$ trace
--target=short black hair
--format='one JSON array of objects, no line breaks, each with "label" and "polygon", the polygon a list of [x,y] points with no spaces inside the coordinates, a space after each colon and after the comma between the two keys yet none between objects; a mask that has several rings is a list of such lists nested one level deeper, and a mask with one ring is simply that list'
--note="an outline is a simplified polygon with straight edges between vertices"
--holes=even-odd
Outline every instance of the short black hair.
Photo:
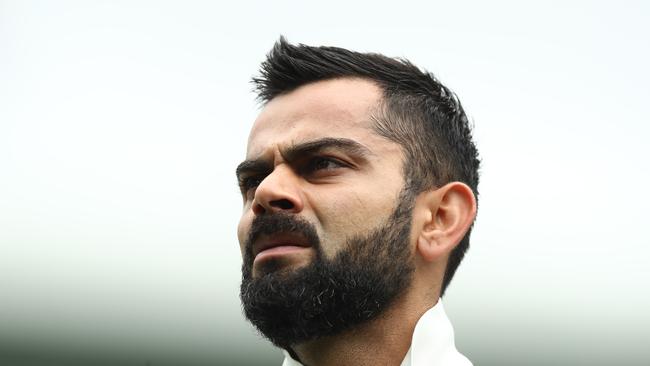
[{"label": "short black hair", "polygon": [[[405,153],[404,174],[407,188],[415,195],[453,181],[459,181],[468,185],[478,200],[479,166],[480,162],[467,117],[457,96],[432,74],[417,67],[407,60],[389,57],[375,53],[362,53],[336,47],[314,47],[301,44],[295,45],[288,43],[284,37],[280,37],[261,65],[260,75],[252,80],[260,102],[266,103],[279,95],[290,92],[301,86],[318,81],[346,77],[357,77],[373,81],[383,89],[383,98],[373,118],[375,132],[401,145]],[[469,246],[471,228],[450,255],[443,280],[441,291],[443,295]]]}]

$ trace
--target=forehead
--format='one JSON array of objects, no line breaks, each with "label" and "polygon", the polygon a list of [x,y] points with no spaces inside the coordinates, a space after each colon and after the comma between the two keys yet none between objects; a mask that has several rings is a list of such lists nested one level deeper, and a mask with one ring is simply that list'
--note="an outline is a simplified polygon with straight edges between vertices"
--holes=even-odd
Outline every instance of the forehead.
[{"label": "forehead", "polygon": [[350,138],[358,141],[380,139],[372,132],[370,116],[382,97],[382,89],[371,81],[355,78],[343,78],[315,82],[305,85],[289,93],[278,96],[269,102],[264,108],[256,120],[251,131],[248,142],[247,157],[261,156],[271,148],[284,146],[325,137],[335,137]]}]

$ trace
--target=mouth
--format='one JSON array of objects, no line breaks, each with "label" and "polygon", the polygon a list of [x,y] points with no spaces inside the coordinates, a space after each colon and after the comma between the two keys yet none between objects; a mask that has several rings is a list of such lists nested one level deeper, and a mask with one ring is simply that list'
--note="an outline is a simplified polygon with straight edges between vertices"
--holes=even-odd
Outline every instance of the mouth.
[{"label": "mouth", "polygon": [[255,259],[262,254],[280,253],[297,249],[312,247],[307,238],[299,233],[292,232],[290,233],[278,233],[270,235],[261,235],[254,243],[252,247],[252,254]]}]

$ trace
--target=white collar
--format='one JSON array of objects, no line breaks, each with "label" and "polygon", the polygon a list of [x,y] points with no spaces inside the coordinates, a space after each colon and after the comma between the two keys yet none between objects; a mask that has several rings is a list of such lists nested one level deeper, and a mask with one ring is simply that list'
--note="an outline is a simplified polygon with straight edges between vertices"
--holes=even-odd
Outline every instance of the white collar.
[{"label": "white collar", "polygon": [[[411,346],[400,366],[472,366],[471,362],[464,356],[457,351],[454,340],[454,332],[451,324],[445,312],[441,301],[439,299],[437,304],[423,314],[416,325],[413,335]],[[282,366],[303,366],[291,357],[288,352],[284,351],[285,358]]]},{"label": "white collar", "polygon": [[438,300],[436,305],[423,314],[416,325],[413,335],[411,346],[404,359],[400,366],[472,366],[471,362],[464,356],[458,352],[455,346],[453,328],[446,314],[441,300]]}]

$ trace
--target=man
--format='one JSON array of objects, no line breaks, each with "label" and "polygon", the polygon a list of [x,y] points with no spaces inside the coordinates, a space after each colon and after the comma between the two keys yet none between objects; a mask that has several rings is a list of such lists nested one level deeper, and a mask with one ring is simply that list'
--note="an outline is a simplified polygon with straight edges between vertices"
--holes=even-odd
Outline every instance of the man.
[{"label": "man", "polygon": [[375,54],[363,54],[339,48],[292,45],[280,38],[261,67],[261,76],[253,80],[264,107],[250,131],[246,160],[237,167],[237,176],[245,204],[237,232],[243,256],[241,296],[245,316],[272,342],[286,351],[284,365],[472,365],[454,346],[453,331],[440,301],[469,244],[469,234],[477,210],[478,156],[463,108],[455,95],[432,76],[407,62]]}]

